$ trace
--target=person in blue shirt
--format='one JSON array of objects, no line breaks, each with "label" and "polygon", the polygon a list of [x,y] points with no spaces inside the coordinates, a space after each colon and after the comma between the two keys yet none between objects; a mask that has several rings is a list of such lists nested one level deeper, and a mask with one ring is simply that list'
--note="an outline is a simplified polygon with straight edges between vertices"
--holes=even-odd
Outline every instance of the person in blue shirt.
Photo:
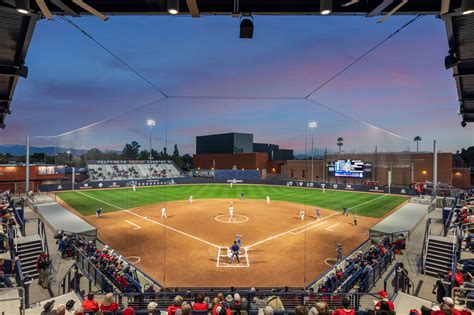
[{"label": "person in blue shirt", "polygon": [[239,244],[238,246],[237,241],[234,241],[234,243],[230,248],[232,252],[232,255],[230,259],[230,264],[234,263],[233,262],[234,256],[237,260],[239,264],[240,262],[239,253],[240,249]]},{"label": "person in blue shirt", "polygon": [[239,234],[237,234],[236,237],[235,241],[236,241],[238,246],[241,247],[242,247],[241,239],[241,235]]},{"label": "person in blue shirt", "polygon": [[244,200],[244,192],[241,192],[241,200]]},{"label": "person in blue shirt", "polygon": [[98,219],[100,217],[103,210],[101,209],[103,208],[99,208],[97,209],[96,210],[96,215]]}]

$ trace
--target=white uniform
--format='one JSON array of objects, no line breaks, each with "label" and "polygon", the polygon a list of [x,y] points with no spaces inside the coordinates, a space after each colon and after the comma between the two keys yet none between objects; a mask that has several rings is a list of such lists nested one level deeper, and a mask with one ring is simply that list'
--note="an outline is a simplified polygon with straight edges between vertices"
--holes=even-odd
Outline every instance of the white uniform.
[{"label": "white uniform", "polygon": [[132,187],[134,192],[136,191],[136,186],[134,183]]},{"label": "white uniform", "polygon": [[193,196],[190,196],[189,199],[189,203],[192,204],[193,202]]},{"label": "white uniform", "polygon": [[267,195],[266,200],[267,205],[271,204],[270,203],[270,197],[268,196]]},{"label": "white uniform", "polygon": [[316,208],[315,212],[316,210],[316,217],[319,222],[321,220],[321,216],[320,209],[319,208]]},{"label": "white uniform", "polygon": [[233,218],[234,209],[232,205],[230,206],[229,207],[229,217],[232,218]]},{"label": "white uniform", "polygon": [[305,213],[305,211],[300,211],[300,215],[301,221],[304,221]]},{"label": "white uniform", "polygon": [[230,188],[232,188],[233,184],[232,180],[230,183]]},{"label": "white uniform", "polygon": [[161,219],[165,218],[166,220],[167,216],[166,209],[164,206],[161,211]]}]

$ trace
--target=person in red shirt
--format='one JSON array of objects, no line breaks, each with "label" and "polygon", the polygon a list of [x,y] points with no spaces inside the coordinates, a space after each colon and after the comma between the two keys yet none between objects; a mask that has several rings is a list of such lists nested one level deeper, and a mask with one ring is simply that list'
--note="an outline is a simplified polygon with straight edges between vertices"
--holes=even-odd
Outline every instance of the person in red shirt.
[{"label": "person in red shirt", "polygon": [[97,301],[95,300],[94,299],[94,295],[93,293],[89,293],[86,298],[81,305],[84,311],[85,312],[89,311],[95,312],[99,311],[99,306]]},{"label": "person in red shirt", "polygon": [[134,315],[136,314],[135,310],[131,307],[129,307],[125,309],[122,313],[124,315]]},{"label": "person in red shirt", "polygon": [[113,294],[111,293],[107,293],[105,296],[104,300],[101,304],[100,309],[102,311],[110,311],[114,312],[118,311],[119,306],[118,305],[114,300]]},{"label": "person in red shirt", "polygon": [[182,308],[183,298],[182,296],[178,295],[173,299],[173,304],[170,306],[169,306],[167,310],[168,314],[169,315],[175,315],[176,311]]},{"label": "person in red shirt", "polygon": [[345,296],[342,300],[342,304],[343,308],[341,309],[336,309],[333,314],[336,315],[355,315],[355,311],[354,310],[350,308],[350,300],[346,297]]},{"label": "person in red shirt", "polygon": [[204,301],[204,297],[202,294],[198,294],[196,298],[196,300],[193,304],[192,309],[198,311],[207,311],[208,309],[208,304]]},{"label": "person in red shirt", "polygon": [[382,302],[386,302],[390,311],[395,311],[394,305],[393,302],[388,299],[388,296],[386,292],[382,290],[383,291],[379,291],[378,294],[381,300],[375,305],[375,311],[381,308],[381,306]]}]

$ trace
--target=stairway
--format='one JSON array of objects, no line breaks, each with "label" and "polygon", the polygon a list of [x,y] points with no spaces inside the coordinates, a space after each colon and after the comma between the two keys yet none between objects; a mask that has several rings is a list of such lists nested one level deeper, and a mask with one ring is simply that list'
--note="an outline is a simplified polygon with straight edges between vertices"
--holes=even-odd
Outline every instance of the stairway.
[{"label": "stairway", "polygon": [[20,259],[23,274],[28,274],[32,278],[38,278],[39,275],[36,269],[36,261],[38,257],[42,251],[42,247],[41,238],[37,235],[28,236],[15,239],[15,243],[17,247],[17,253]]},{"label": "stairway", "polygon": [[446,272],[452,268],[453,258],[453,246],[454,246],[453,242],[452,237],[443,237],[431,235],[428,241],[428,245],[427,254],[424,273],[427,275],[436,277],[439,272],[446,274]]}]

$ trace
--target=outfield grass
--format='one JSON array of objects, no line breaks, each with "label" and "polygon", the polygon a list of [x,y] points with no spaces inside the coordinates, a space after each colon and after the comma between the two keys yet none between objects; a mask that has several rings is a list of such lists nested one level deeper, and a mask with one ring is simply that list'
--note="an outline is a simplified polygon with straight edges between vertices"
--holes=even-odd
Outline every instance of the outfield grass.
[{"label": "outfield grass", "polygon": [[95,213],[95,209],[100,207],[106,212],[126,209],[169,201],[187,200],[192,195],[194,199],[240,198],[240,193],[244,191],[246,199],[265,199],[268,195],[273,200],[292,202],[313,207],[319,207],[334,210],[341,210],[344,206],[357,211],[359,215],[379,218],[405,201],[407,197],[376,194],[328,190],[324,191],[317,189],[306,189],[293,187],[256,185],[236,185],[231,189],[229,185],[209,184],[203,185],[185,185],[148,187],[138,188],[134,193],[131,188],[94,190],[75,192],[62,192],[56,193],[60,198],[83,215],[90,215]]}]

